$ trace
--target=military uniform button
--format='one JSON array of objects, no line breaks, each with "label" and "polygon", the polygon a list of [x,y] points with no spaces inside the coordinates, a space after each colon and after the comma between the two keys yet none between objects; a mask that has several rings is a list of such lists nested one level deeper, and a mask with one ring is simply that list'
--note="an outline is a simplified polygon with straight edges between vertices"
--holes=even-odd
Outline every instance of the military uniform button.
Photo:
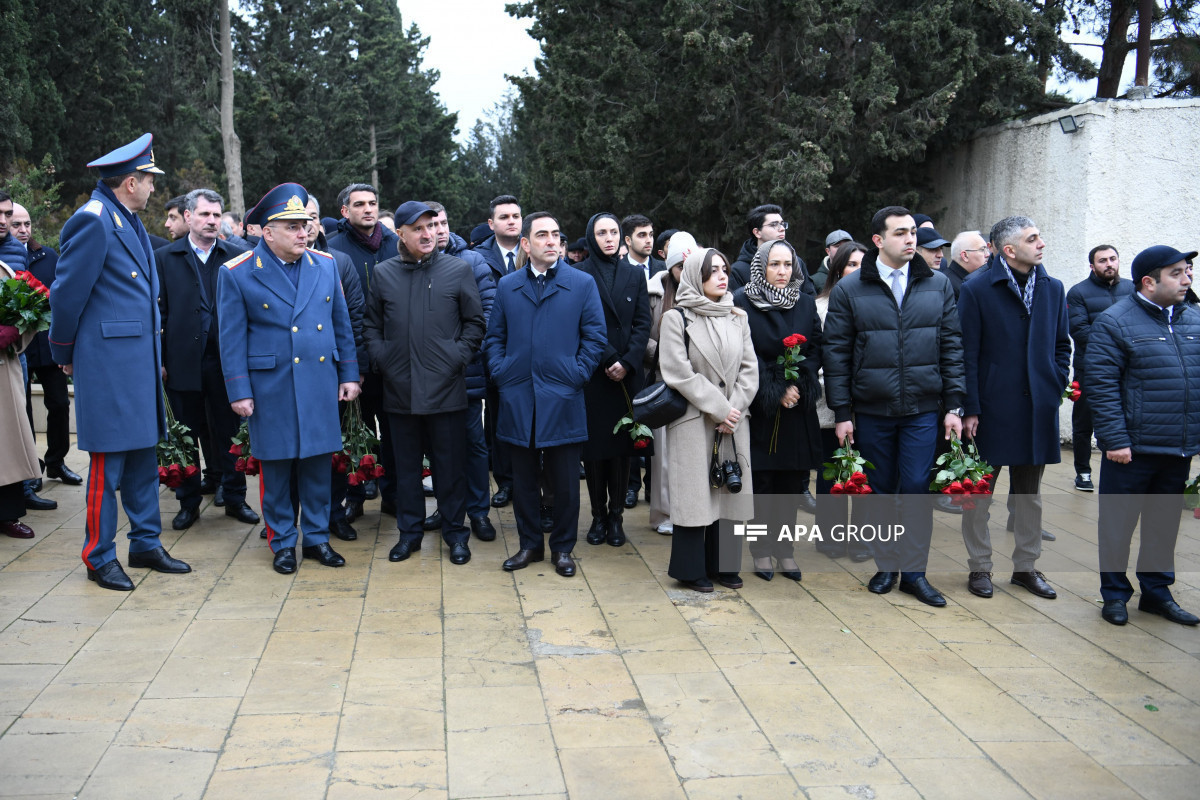
[{"label": "military uniform button", "polygon": [[323,329],[323,325],[319,324],[318,323],[317,329],[318,331],[322,331]]},{"label": "military uniform button", "polygon": [[326,298],[326,302],[330,302],[331,301],[331,297],[327,296]]},{"label": "military uniform button", "polygon": [[300,358],[299,357],[295,357],[294,359],[294,363],[298,363],[300,362]]},{"label": "military uniform button", "polygon": [[325,361],[325,357],[323,356],[319,358],[319,361],[323,363]]},{"label": "military uniform button", "polygon": [[294,332],[298,332],[299,328],[297,326],[293,326],[292,331]]},{"label": "military uniform button", "polygon": [[138,277],[138,273],[135,271],[131,272],[131,278],[136,278]]},{"label": "military uniform button", "polygon": [[262,307],[265,309],[269,309],[267,308],[269,307],[267,303],[264,303]]}]

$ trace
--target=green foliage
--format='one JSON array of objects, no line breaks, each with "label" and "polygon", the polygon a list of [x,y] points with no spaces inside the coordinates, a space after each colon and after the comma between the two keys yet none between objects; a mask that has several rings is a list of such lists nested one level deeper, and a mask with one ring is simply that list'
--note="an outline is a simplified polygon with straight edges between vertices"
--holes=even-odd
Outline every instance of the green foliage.
[{"label": "green foliage", "polygon": [[57,233],[65,219],[61,206],[60,191],[62,184],[57,178],[57,171],[47,152],[38,166],[19,159],[14,165],[14,173],[4,180],[5,190],[29,212],[34,240],[57,249]]}]

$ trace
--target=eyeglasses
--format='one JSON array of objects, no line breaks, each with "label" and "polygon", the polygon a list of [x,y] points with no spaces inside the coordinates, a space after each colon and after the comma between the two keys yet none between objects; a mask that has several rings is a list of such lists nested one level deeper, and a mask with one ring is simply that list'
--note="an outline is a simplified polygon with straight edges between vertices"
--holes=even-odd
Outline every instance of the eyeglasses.
[{"label": "eyeglasses", "polygon": [[775,221],[771,222],[765,223],[764,227],[773,228],[786,231],[789,227],[789,223],[785,221]]},{"label": "eyeglasses", "polygon": [[982,248],[972,249],[965,249],[960,252],[968,253],[972,252],[987,253],[990,251],[986,246]]}]

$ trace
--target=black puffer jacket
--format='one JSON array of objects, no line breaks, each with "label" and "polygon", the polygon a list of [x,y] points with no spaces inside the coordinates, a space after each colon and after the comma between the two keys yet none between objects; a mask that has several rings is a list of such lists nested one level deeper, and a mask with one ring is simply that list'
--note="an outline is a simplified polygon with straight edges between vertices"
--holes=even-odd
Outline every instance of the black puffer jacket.
[{"label": "black puffer jacket", "polygon": [[823,360],[827,401],[838,422],[850,420],[853,412],[895,417],[961,407],[966,397],[962,339],[954,292],[947,278],[929,267],[918,255],[911,261],[902,315],[898,311],[889,285],[881,278],[877,264],[878,250],[871,250],[864,257],[861,269],[839,281],[830,296],[826,321]]},{"label": "black puffer jacket", "polygon": [[1168,323],[1166,312],[1135,294],[1120,300],[1093,321],[1086,357],[1082,390],[1089,400],[1094,417],[1094,429],[1100,449],[1107,451],[1130,447],[1134,453],[1159,454],[1188,457],[1200,453],[1200,312],[1184,303],[1175,307],[1173,319]]},{"label": "black puffer jacket", "polygon": [[1107,310],[1120,299],[1133,294],[1135,290],[1133,282],[1125,278],[1119,278],[1115,284],[1107,284],[1098,279],[1094,273],[1089,273],[1088,277],[1070,288],[1066,296],[1070,333],[1075,346],[1073,364],[1075,379],[1082,381],[1083,377],[1086,351],[1092,325],[1096,318]]}]

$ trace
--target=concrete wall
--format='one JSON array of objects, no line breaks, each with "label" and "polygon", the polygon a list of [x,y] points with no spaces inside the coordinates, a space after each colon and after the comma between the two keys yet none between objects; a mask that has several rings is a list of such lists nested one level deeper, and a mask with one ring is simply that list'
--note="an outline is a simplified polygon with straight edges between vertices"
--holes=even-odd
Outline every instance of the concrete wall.
[{"label": "concrete wall", "polygon": [[[1129,265],[1137,252],[1153,244],[1168,244],[1184,250],[1200,249],[1200,182],[1196,179],[1200,158],[1200,99],[1162,100],[1095,100],[1031,119],[983,129],[934,169],[942,200],[930,206],[945,209],[935,217],[939,232],[949,239],[962,230],[980,229],[986,237],[993,223],[1013,213],[1033,218],[1047,243],[1045,266],[1069,288],[1088,275],[1087,252],[1101,242],[1117,246],[1121,256],[1121,274],[1129,278]],[[1070,114],[1083,125],[1077,133],[1063,134],[1058,120]],[[1070,439],[1070,410],[1065,406],[1060,417],[1065,441]]]}]

